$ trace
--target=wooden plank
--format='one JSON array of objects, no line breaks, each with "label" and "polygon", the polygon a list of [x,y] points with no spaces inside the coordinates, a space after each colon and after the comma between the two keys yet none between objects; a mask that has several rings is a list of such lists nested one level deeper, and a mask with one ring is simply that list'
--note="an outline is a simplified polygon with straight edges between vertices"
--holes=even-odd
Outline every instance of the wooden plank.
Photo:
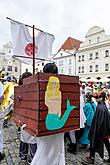
[{"label": "wooden plank", "polygon": [[23,101],[39,101],[39,92],[38,91],[34,92],[36,91],[32,92],[27,92],[29,93],[25,92],[27,93],[16,92],[18,93],[15,92],[14,96],[15,100],[18,99],[19,96],[22,100]]},{"label": "wooden plank", "polygon": [[55,131],[57,132],[53,131],[48,131],[38,132],[38,136],[40,137],[41,136],[48,136],[54,134],[62,133],[71,131],[80,130],[80,127],[78,126],[74,126],[70,127],[66,127],[60,130]]},{"label": "wooden plank", "polygon": [[30,118],[31,119],[39,121],[38,120],[38,111],[33,111],[30,109],[25,109],[27,108],[22,109],[18,107],[16,107],[16,112],[15,110],[16,115],[20,115],[26,118]]},{"label": "wooden plank", "polygon": [[22,109],[23,108],[31,109],[35,110],[39,110],[39,102],[37,101],[19,101],[15,100],[14,107],[14,108],[16,112],[16,107],[18,107]]},{"label": "wooden plank", "polygon": [[31,92],[39,91],[38,83],[31,83],[29,84],[22,85],[15,87],[14,93],[15,91],[15,93],[19,92],[17,93],[21,93],[24,92],[22,93],[28,92],[26,93]]},{"label": "wooden plank", "polygon": [[42,73],[38,73],[39,75],[39,81],[44,80],[42,81],[47,81],[48,80],[50,76],[55,76],[59,78],[61,83],[69,83],[67,84],[72,83],[77,83],[78,85],[79,81],[79,76],[72,76],[60,74],[56,74]]},{"label": "wooden plank", "polygon": [[27,118],[26,118],[22,116],[22,117],[19,115],[14,114],[14,119],[13,120],[15,121],[16,125],[21,126],[24,124],[26,124],[26,126],[25,130],[29,130],[27,131],[32,135],[36,135],[38,132],[38,122],[34,120]]},{"label": "wooden plank", "polygon": [[35,74],[37,75],[33,75],[28,77],[24,79],[23,80],[23,84],[27,84],[38,81],[38,75],[40,74]]}]

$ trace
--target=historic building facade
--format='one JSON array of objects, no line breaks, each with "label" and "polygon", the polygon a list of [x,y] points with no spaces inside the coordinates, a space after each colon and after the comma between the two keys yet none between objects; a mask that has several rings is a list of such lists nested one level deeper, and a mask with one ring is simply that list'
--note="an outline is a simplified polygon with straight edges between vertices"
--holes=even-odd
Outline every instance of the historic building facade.
[{"label": "historic building facade", "polygon": [[76,51],[77,51],[79,47],[82,42],[73,38],[69,37],[64,43],[58,51],[54,57],[55,62],[58,67],[58,72],[59,74],[72,75],[76,75]]},{"label": "historic building facade", "polygon": [[85,40],[81,45],[80,43],[80,47],[78,50],[76,54],[76,59],[77,75],[79,75],[79,77],[88,78],[99,78],[110,77],[110,35],[106,35],[105,32],[105,30],[97,26],[94,26],[88,31],[86,35]]},{"label": "historic building facade", "polygon": [[29,65],[18,60],[12,56],[12,44],[9,40],[9,42],[3,45],[3,47],[0,52],[0,70],[4,71],[3,72],[3,74],[8,75],[6,74],[13,75],[17,78],[19,78],[20,74],[21,74],[26,71],[27,68],[28,70],[28,71],[32,72],[32,65]]}]

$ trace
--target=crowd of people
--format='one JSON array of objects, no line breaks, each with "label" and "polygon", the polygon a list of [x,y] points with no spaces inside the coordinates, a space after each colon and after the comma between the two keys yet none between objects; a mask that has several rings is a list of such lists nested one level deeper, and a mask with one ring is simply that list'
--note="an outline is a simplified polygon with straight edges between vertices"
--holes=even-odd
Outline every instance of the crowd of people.
[{"label": "crowd of people", "polygon": [[[19,156],[21,159],[27,161],[28,164],[35,165],[65,165],[64,139],[69,139],[68,149],[67,149],[69,153],[77,154],[78,146],[84,149],[86,148],[90,151],[90,155],[82,160],[82,164],[94,164],[95,160],[95,152],[98,152],[101,158],[106,162],[110,163],[110,140],[109,142],[110,134],[110,84],[108,83],[105,84],[101,83],[85,83],[79,82],[80,88],[80,130],[72,131],[64,134],[64,133],[57,134],[44,137],[37,138],[37,137],[31,135],[24,130],[25,125],[18,129],[21,135],[20,143]],[[5,80],[1,75],[0,80],[0,162],[5,156],[3,149],[3,138],[2,129],[3,125],[7,127],[8,120],[11,116],[13,107],[14,86],[23,85],[23,79],[28,77],[32,75],[27,69],[26,72],[21,75],[18,84],[15,76],[8,76]],[[57,74],[58,70],[57,66],[53,63],[49,63],[44,66],[43,73],[53,73]],[[104,160],[104,143],[108,153],[108,158]]]}]

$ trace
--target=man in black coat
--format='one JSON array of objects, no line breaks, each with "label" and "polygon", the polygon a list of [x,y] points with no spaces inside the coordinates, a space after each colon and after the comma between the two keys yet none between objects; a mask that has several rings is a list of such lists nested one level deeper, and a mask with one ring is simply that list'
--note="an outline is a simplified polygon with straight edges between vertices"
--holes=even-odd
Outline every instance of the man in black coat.
[{"label": "man in black coat", "polygon": [[110,113],[107,108],[105,102],[106,94],[104,92],[100,92],[102,93],[96,95],[96,99],[98,103],[91,126],[89,134],[89,137],[88,137],[90,141],[90,156],[84,159],[83,159],[82,163],[85,164],[94,164],[95,158],[95,152],[98,152],[101,158],[105,157],[104,156],[104,143],[106,147],[106,150],[107,148],[109,158],[106,161],[110,163],[110,143],[108,138],[106,137],[110,137]]}]

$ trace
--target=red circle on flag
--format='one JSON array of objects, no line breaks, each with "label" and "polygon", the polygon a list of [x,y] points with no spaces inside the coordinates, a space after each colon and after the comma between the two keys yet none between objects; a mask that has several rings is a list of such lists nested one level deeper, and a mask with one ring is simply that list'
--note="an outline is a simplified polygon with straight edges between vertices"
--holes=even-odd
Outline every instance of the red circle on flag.
[{"label": "red circle on flag", "polygon": [[[28,43],[25,48],[25,53],[29,56],[33,56],[33,43]],[[35,44],[35,55],[38,51],[38,48]]]}]

